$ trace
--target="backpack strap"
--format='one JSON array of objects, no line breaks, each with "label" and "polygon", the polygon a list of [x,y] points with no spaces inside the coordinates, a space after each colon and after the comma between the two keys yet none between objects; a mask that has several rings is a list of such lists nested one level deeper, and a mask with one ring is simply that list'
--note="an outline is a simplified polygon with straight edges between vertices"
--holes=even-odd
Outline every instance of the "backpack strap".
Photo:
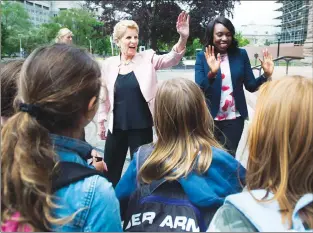
[{"label": "backpack strap", "polygon": [[301,197],[296,204],[295,208],[292,215],[292,229],[298,231],[304,231],[306,230],[299,216],[299,211],[306,206],[313,202],[313,193],[308,193]]},{"label": "backpack strap", "polygon": [[[137,173],[138,173],[141,167],[146,160],[152,153],[154,148],[153,147],[152,143],[144,145],[140,147],[139,148],[137,154],[136,161],[136,165]],[[154,181],[148,185],[144,185],[146,187],[143,187],[142,191],[142,195],[145,196],[152,194],[154,191],[164,183],[167,181],[164,179],[160,179],[162,180]],[[137,180],[137,188],[141,188],[142,184],[138,178]]]},{"label": "backpack strap", "polygon": [[62,161],[57,164],[52,174],[52,192],[54,192],[61,188],[62,188],[69,185],[69,184],[74,183],[87,177],[93,176],[94,175],[98,175],[107,178],[104,174],[94,169],[90,168],[78,163]]},{"label": "backpack strap", "polygon": [[151,154],[152,153],[154,148],[153,149],[152,143],[151,143],[139,147],[137,154],[136,161],[137,180],[137,188],[140,188],[141,184],[139,179],[138,178],[138,173],[141,167],[146,160]]}]

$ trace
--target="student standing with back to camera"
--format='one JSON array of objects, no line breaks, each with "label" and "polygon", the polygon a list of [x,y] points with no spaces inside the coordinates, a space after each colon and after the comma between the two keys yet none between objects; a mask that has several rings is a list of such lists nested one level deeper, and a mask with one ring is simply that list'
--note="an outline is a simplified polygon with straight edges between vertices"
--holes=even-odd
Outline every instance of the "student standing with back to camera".
[{"label": "student standing with back to camera", "polygon": [[256,111],[249,130],[248,138],[249,154],[246,181],[246,188],[244,192],[228,196],[224,204],[217,212],[208,230],[214,232],[268,232],[303,231],[312,232],[313,228],[313,113],[313,82],[311,78],[299,76],[290,76],[269,82],[261,87],[256,106]]},{"label": "student standing with back to camera", "polygon": [[[135,227],[137,231],[145,230],[166,231],[188,231],[192,229],[182,224],[170,223],[162,219],[162,215],[172,216],[175,220],[173,210],[184,197],[184,203],[188,202],[188,206],[193,205],[198,208],[201,216],[206,216],[203,225],[211,220],[211,217],[222,204],[227,195],[241,192],[245,176],[245,169],[228,153],[224,151],[214,137],[213,128],[213,119],[207,108],[204,96],[199,87],[191,80],[181,78],[163,81],[156,94],[154,114],[154,120],[157,137],[156,142],[140,147],[115,189],[116,193],[121,205],[122,215],[125,221],[131,214],[134,218],[140,213],[141,207],[147,212],[155,212],[155,217],[153,221],[154,227],[143,219],[142,224],[133,224],[134,221],[126,221],[124,230],[128,230],[130,226]],[[186,194],[175,196],[175,201],[165,202],[163,206],[145,208],[142,201],[134,201],[137,193],[146,193],[146,185],[150,189],[163,179],[166,186],[158,188],[147,198],[161,194],[162,200],[168,196],[172,201],[175,194]],[[186,211],[182,211],[178,218],[187,220]],[[183,193],[179,192],[183,188]]]},{"label": "student standing with back to camera", "polygon": [[[106,180],[101,173],[95,171],[93,167],[86,163],[93,146],[79,139],[84,128],[93,118],[97,112],[101,82],[100,78],[101,72],[98,63],[84,50],[64,44],[56,44],[38,48],[32,52],[23,64],[18,80],[18,91],[15,103],[16,113],[8,119],[1,131],[1,232],[14,232],[26,230],[35,231],[74,231],[78,232],[85,231],[110,231],[121,231],[121,225],[119,205],[111,183]],[[73,167],[89,171],[90,176],[81,179],[81,172],[79,179],[73,179]],[[71,164],[71,168],[62,173],[59,164]],[[67,182],[58,186],[56,185],[61,178]],[[67,177],[72,178],[66,181]]]},{"label": "student standing with back to camera", "polygon": [[270,79],[272,75],[274,67],[272,57],[267,50],[263,51],[263,61],[260,60],[264,73],[259,77],[255,79],[246,50],[238,48],[238,43],[235,38],[235,28],[229,19],[222,17],[218,17],[209,23],[206,30],[205,41],[206,52],[200,52],[197,54],[195,68],[195,81],[203,91],[207,100],[208,107],[214,119],[216,128],[215,133],[217,139],[234,157],[244,128],[244,120],[248,118],[248,113],[246,101],[244,93],[243,86],[250,92],[254,92],[258,90],[259,86]]},{"label": "student standing with back to camera", "polygon": [[153,138],[153,133],[152,129],[153,123],[152,115],[155,95],[157,87],[157,82],[156,71],[160,69],[171,67],[178,64],[184,54],[187,40],[189,36],[189,15],[183,11],[178,17],[176,25],[177,31],[180,36],[178,41],[169,53],[162,55],[156,55],[154,50],[147,50],[137,54],[139,28],[137,23],[131,20],[123,20],[115,25],[113,35],[113,39],[120,49],[120,55],[112,57],[104,61],[102,67],[102,79],[107,88],[102,88],[102,93],[106,92],[109,97],[106,101],[100,104],[98,118],[101,139],[104,140],[106,131],[104,124],[108,120],[108,132],[106,141],[104,158],[108,168],[108,177],[115,187],[120,178],[128,148],[130,148],[130,152],[131,158],[137,148],[144,144],[152,142]]}]

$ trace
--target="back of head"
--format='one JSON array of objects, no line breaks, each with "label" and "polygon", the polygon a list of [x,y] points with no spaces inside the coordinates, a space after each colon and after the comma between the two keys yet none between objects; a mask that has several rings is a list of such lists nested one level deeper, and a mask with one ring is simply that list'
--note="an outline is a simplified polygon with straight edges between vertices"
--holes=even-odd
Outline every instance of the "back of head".
[{"label": "back of head", "polygon": [[7,118],[11,117],[14,113],[13,103],[14,99],[17,94],[17,81],[19,77],[21,68],[24,61],[25,60],[14,60],[8,62],[4,64],[0,71],[1,83],[1,116]]},{"label": "back of head", "polygon": [[[203,93],[195,83],[189,80],[180,78],[164,81],[158,89],[155,100],[154,121],[158,139],[155,144],[155,148],[152,154],[142,167],[140,174],[142,178],[145,182],[149,182],[165,177],[168,179],[176,179],[182,176],[186,176],[195,166],[200,173],[204,172],[209,168],[212,158],[212,153],[211,146],[220,147],[214,138],[213,131],[213,127],[214,121],[208,110]],[[194,165],[198,157],[197,166]],[[201,149],[201,155],[198,154]]]},{"label": "back of head", "polygon": [[[299,76],[292,76],[269,82],[263,85],[258,98],[255,115],[249,133],[249,157],[247,171],[247,185],[249,190],[256,189],[265,189],[274,193],[283,211],[283,216],[290,220],[292,212],[298,199],[304,194],[313,192],[313,103],[313,83],[311,79]],[[307,221],[312,230],[313,224],[313,208],[312,205],[304,210],[304,215],[311,217]]]},{"label": "back of head", "polygon": [[18,211],[26,222],[37,230],[42,231],[49,229],[49,223],[56,222],[51,213],[51,173],[56,163],[56,156],[49,137],[49,133],[63,134],[64,132],[69,133],[81,127],[81,119],[87,111],[89,102],[92,97],[99,95],[100,87],[100,70],[96,61],[94,61],[88,53],[81,49],[63,44],[56,44],[36,49],[23,64],[18,85],[18,92],[17,99],[19,103],[23,103],[30,107],[27,112],[20,111],[10,118],[2,130],[1,152],[2,192],[2,219],[7,218],[9,214]]}]

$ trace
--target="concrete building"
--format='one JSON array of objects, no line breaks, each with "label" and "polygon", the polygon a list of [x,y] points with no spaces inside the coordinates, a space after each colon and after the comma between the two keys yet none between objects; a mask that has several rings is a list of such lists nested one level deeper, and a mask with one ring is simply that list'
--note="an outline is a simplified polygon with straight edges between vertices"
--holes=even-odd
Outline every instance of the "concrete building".
[{"label": "concrete building", "polygon": [[279,30],[275,25],[263,25],[251,23],[246,25],[241,25],[240,30],[242,34],[243,37],[248,39],[250,42],[249,46],[250,45],[255,46],[262,46],[271,44],[275,42],[276,40],[276,35]]},{"label": "concrete building", "polygon": [[81,8],[84,3],[84,1],[42,1],[22,0],[16,0],[16,2],[18,2],[22,3],[29,14],[31,22],[33,23],[33,25],[37,27],[44,23],[46,23],[50,22],[50,18],[53,17],[57,16],[58,12],[64,10],[74,8]]},{"label": "concrete building", "polygon": [[283,5],[276,10],[282,12],[282,15],[276,18],[281,20],[281,24],[277,26],[281,28],[281,43],[293,43],[296,45],[303,45],[307,37],[308,27],[308,19],[310,4],[311,0],[291,1],[279,0],[275,2]]},{"label": "concrete building", "polygon": [[313,60],[312,62],[313,52],[313,1],[310,1],[309,11],[308,24],[307,36],[304,45],[304,54],[303,52],[305,59],[305,63],[308,63],[312,65],[313,67]]}]

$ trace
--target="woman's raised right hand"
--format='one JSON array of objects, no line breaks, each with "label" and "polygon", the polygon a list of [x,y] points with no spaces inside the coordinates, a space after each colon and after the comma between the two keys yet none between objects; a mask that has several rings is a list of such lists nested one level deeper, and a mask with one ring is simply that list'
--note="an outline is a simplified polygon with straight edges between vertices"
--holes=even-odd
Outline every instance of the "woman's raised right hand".
[{"label": "woman's raised right hand", "polygon": [[215,57],[214,50],[214,46],[210,46],[210,44],[206,49],[205,55],[209,68],[210,66],[210,71],[216,75],[220,67],[221,61],[220,53],[217,54],[217,60]]},{"label": "woman's raised right hand", "polygon": [[99,131],[98,135],[99,135],[101,140],[106,140],[107,137],[105,136],[106,132],[105,125],[104,127],[104,122],[100,122],[99,125],[99,129],[100,127]]}]

